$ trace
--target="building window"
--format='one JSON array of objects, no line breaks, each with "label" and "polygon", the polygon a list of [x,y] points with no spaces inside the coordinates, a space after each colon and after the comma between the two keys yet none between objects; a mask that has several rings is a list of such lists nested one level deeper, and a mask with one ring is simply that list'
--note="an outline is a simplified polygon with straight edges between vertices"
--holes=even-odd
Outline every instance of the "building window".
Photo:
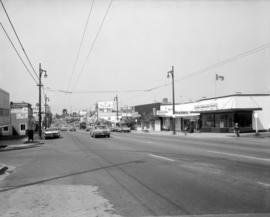
[{"label": "building window", "polygon": [[235,120],[234,122],[239,124],[240,127],[250,127],[251,129],[252,125],[252,112],[237,112],[235,115]]},{"label": "building window", "polygon": [[202,117],[202,127],[206,128],[210,127],[214,127],[214,114],[203,114]]},{"label": "building window", "polygon": [[26,128],[25,124],[21,124],[20,126],[20,130],[23,131],[27,130],[26,129]]},{"label": "building window", "polygon": [[233,127],[233,113],[217,113],[219,114],[215,114],[215,128],[226,128]]},{"label": "building window", "polygon": [[10,131],[9,130],[9,128],[10,127],[7,126],[3,127],[3,131],[6,132]]}]

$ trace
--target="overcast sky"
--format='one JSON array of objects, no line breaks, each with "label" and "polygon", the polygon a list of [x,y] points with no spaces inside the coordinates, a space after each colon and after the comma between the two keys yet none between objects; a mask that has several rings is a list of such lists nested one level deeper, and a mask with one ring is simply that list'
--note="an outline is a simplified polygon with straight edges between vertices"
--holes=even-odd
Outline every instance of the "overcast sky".
[{"label": "overcast sky", "polygon": [[[74,111],[85,108],[90,109],[95,102],[111,100],[118,94],[120,106],[135,105],[160,101],[166,96],[171,101],[171,85],[171,79],[166,77],[173,64],[175,71],[175,94],[176,102],[183,102],[208,97],[232,94],[236,92],[249,93],[270,93],[270,1],[249,0],[245,1],[219,1],[149,0],[113,0],[110,8],[100,32],[94,43],[90,55],[86,58],[111,0],[95,0],[82,47],[74,73],[73,68],[92,0],[2,0],[26,51],[37,72],[39,62],[47,71],[48,77],[43,79],[46,93],[50,99],[50,104],[54,112],[61,112],[63,108]],[[23,66],[2,29],[0,29],[0,88],[10,92],[10,101],[25,101],[35,105],[38,100],[38,88]],[[22,52],[2,7],[0,7],[0,21],[6,29],[27,64]],[[215,74],[224,75],[224,81],[215,81]],[[51,90],[67,90],[74,93],[70,94],[57,92]],[[155,87],[161,87],[148,91],[144,91]],[[251,50],[266,45],[256,50]]]}]

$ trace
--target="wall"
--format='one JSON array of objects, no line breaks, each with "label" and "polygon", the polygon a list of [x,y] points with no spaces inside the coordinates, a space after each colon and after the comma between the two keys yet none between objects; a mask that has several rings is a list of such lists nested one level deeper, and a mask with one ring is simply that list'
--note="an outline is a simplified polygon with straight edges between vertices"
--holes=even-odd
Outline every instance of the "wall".
[{"label": "wall", "polygon": [[[0,90],[0,136],[10,135],[11,134],[10,117],[10,106],[9,97],[9,93],[1,89]],[[8,131],[6,131],[5,132],[4,127],[8,127]]]},{"label": "wall", "polygon": [[263,110],[253,112],[253,128],[255,131],[255,123],[256,121],[254,115],[256,112],[258,116],[257,122],[258,124],[258,130],[270,130],[270,96],[255,96],[257,97],[253,97],[255,103],[259,105],[262,109]]}]

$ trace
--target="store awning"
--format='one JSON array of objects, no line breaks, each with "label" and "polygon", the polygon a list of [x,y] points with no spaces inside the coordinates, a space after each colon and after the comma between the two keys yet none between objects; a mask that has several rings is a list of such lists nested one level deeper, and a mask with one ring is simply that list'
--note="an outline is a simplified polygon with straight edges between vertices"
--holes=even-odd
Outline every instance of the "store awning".
[{"label": "store awning", "polygon": [[[232,108],[230,109],[219,109],[213,110],[203,111],[199,111],[201,114],[204,113],[217,113],[232,112],[247,111],[251,111],[262,110],[262,108]],[[198,111],[197,109],[196,111],[192,111],[192,113],[198,113]]]}]

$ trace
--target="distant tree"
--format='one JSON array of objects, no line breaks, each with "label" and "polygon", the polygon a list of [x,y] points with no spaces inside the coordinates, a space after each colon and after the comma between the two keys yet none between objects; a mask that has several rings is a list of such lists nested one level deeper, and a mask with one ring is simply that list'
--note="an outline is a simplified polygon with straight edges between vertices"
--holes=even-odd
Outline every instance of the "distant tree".
[{"label": "distant tree", "polygon": [[62,115],[65,117],[68,113],[67,109],[64,108],[62,111]]}]

